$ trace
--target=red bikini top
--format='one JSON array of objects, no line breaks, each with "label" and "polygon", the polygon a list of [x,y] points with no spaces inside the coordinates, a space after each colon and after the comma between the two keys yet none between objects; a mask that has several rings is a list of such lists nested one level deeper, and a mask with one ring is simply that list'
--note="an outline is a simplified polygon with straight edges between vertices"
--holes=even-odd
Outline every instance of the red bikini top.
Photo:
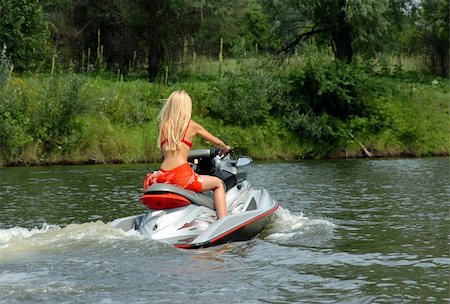
[{"label": "red bikini top", "polygon": [[[185,131],[181,140],[181,142],[185,144],[190,148],[192,147],[192,143],[186,140],[185,139],[186,134],[190,124],[190,121],[189,121]],[[167,141],[167,139],[166,139],[163,131],[162,130],[162,135],[164,139],[161,142],[160,146],[162,147]]]}]

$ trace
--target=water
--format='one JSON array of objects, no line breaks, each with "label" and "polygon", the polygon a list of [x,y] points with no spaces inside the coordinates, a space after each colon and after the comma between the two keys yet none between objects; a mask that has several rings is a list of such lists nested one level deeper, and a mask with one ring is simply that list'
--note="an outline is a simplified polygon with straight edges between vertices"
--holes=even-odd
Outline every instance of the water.
[{"label": "water", "polygon": [[144,208],[138,204],[142,180],[148,169],[148,165],[80,166],[20,168],[0,168],[0,303],[276,303],[450,303],[449,286],[449,206],[449,158],[307,161],[288,163],[256,163],[248,168],[249,180],[257,187],[266,187],[281,204],[273,220],[259,237],[247,242],[234,243],[201,250],[183,250],[145,239],[135,232],[126,233],[109,227],[105,224],[113,219],[142,212]]}]

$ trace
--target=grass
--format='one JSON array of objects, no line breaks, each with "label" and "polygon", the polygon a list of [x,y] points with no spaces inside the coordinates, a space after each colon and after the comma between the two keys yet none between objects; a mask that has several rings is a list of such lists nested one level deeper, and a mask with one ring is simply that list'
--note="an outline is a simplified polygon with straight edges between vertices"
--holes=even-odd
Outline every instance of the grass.
[{"label": "grass", "polygon": [[[69,163],[124,163],[143,162],[156,163],[162,159],[156,144],[157,115],[164,99],[175,89],[184,89],[192,96],[194,104],[193,118],[202,123],[206,128],[232,146],[237,154],[247,154],[258,160],[288,160],[315,157],[318,148],[289,130],[281,117],[266,113],[266,119],[246,126],[224,122],[220,117],[209,115],[215,99],[220,101],[222,73],[239,74],[249,66],[259,66],[262,60],[256,58],[223,60],[223,62],[200,59],[169,74],[168,86],[163,83],[150,83],[133,75],[119,77],[67,73],[50,76],[45,74],[13,75],[0,90],[0,166]],[[415,156],[448,155],[450,150],[449,97],[449,79],[439,79],[416,73],[410,74],[404,72],[398,75],[381,76],[377,78],[382,89],[375,101],[383,129],[375,131],[366,128],[374,122],[362,119],[353,121],[362,132],[355,133],[355,137],[337,147],[326,147],[329,152],[324,157],[365,157],[362,145],[378,157],[393,156]],[[303,58],[293,58],[287,69],[293,69],[301,66]],[[208,147],[207,142],[197,139],[193,142],[196,148]]]},{"label": "grass", "polygon": [[[394,156],[417,156],[415,157],[449,155],[450,147],[450,118],[449,113],[450,105],[448,81],[437,82],[431,79],[427,84],[415,82],[405,82],[397,80],[394,91],[385,93],[381,98],[384,112],[389,113],[389,120],[384,128],[378,133],[368,135],[362,138],[357,138],[349,147],[350,155],[357,155],[360,150],[359,142],[363,143],[374,152],[375,156],[385,157]],[[393,81],[390,78],[383,81]]]}]

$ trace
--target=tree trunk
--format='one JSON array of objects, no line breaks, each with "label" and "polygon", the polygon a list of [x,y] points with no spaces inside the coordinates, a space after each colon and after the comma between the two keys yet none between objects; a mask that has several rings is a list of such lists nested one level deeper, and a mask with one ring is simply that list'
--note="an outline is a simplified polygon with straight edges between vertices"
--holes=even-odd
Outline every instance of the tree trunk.
[{"label": "tree trunk", "polygon": [[151,38],[148,41],[148,53],[147,57],[148,61],[148,71],[149,81],[152,82],[155,80],[159,73],[160,67],[160,63],[162,59],[163,54],[161,44],[161,42],[159,38],[156,34],[153,34]]},{"label": "tree trunk", "polygon": [[351,27],[348,23],[346,16],[346,12],[345,8],[346,4],[346,0],[339,0],[339,7],[338,22],[336,31],[333,35],[333,38],[335,46],[335,56],[337,59],[345,61],[347,63],[351,63],[353,55],[351,31]]},{"label": "tree trunk", "polygon": [[148,71],[149,81],[152,82],[155,80],[158,75],[160,68],[160,63],[163,58],[163,51],[162,42],[158,32],[158,25],[159,20],[158,15],[158,0],[145,0],[145,5],[147,12],[147,17],[148,19],[146,27],[146,39],[147,47]]}]

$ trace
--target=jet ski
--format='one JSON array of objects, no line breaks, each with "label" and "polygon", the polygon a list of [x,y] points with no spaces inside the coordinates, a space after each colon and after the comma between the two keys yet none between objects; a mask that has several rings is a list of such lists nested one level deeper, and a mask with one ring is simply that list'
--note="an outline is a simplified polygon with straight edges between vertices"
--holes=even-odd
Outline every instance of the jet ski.
[{"label": "jet ski", "polygon": [[230,154],[220,155],[218,148],[193,150],[189,153],[188,161],[196,173],[213,175],[222,179],[226,190],[226,200],[228,216],[218,219],[214,208],[213,191],[198,193],[169,184],[156,183],[148,187],[139,200],[147,208],[145,213],[118,219],[107,224],[111,227],[118,228],[128,231],[132,229],[151,239],[167,243],[179,248],[191,249],[208,247],[236,241],[246,241],[258,235],[269,222],[272,216],[279,206],[278,202],[272,198],[266,189],[254,189],[247,179],[247,174],[242,168],[250,164],[253,160],[247,156],[242,156],[232,159]]}]

